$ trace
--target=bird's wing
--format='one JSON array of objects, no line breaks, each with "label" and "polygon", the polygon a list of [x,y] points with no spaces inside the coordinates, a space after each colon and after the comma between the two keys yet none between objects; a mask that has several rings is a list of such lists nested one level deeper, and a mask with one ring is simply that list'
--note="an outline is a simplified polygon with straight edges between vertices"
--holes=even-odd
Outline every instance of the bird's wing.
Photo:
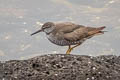
[{"label": "bird's wing", "polygon": [[64,34],[64,39],[68,40],[69,41],[77,41],[82,39],[86,37],[87,37],[87,31],[86,27],[80,27],[80,28],[73,30],[75,31],[69,32]]},{"label": "bird's wing", "polygon": [[73,23],[69,22],[64,22],[66,23],[60,23],[56,24],[56,25],[55,29],[53,33],[54,33],[55,36],[56,34],[57,39],[66,39],[71,37],[67,35],[71,34],[71,36],[73,32],[80,28],[85,27],[81,25],[77,25]]},{"label": "bird's wing", "polygon": [[93,36],[97,34],[101,34],[102,33],[103,35],[103,31],[100,30],[102,30],[106,27],[103,27],[105,26],[97,28],[89,27],[82,27],[78,28],[71,32],[65,33],[64,35],[64,39],[68,40],[69,41],[77,41],[85,39],[85,40],[92,37]]}]

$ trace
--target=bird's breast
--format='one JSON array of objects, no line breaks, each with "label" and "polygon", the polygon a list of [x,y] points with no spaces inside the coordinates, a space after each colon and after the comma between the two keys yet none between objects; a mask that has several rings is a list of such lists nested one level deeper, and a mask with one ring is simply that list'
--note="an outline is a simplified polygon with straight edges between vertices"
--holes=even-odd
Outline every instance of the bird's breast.
[{"label": "bird's breast", "polygon": [[66,41],[63,39],[58,39],[57,36],[53,35],[54,34],[51,34],[47,35],[48,40],[57,45],[61,46],[65,46]]},{"label": "bird's breast", "polygon": [[73,42],[65,40],[66,39],[60,38],[62,39],[56,38],[58,37],[52,34],[48,34],[50,35],[47,35],[48,40],[53,43],[57,45],[62,46],[74,45],[79,43],[83,43],[84,41],[85,40],[75,41]]}]

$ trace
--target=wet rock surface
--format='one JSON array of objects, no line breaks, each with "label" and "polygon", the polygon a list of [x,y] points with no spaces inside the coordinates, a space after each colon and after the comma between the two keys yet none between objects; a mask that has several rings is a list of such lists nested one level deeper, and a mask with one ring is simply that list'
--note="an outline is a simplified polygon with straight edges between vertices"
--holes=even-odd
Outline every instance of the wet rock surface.
[{"label": "wet rock surface", "polygon": [[107,56],[101,56],[95,57],[78,55],[74,55],[58,54],[48,54],[50,55],[45,55],[36,57],[26,60],[13,60],[5,62],[4,64],[0,62],[0,79],[9,80],[120,80],[120,56],[115,56],[111,55]]}]

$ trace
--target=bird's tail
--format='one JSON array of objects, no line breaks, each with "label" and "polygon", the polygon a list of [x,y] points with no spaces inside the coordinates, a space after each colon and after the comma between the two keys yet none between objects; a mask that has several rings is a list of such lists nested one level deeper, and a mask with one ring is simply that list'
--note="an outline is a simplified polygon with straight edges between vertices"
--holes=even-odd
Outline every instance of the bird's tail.
[{"label": "bird's tail", "polygon": [[105,34],[103,33],[108,31],[101,31],[105,28],[107,27],[103,26],[102,27],[96,28],[93,30],[88,32],[88,35],[96,35]]}]

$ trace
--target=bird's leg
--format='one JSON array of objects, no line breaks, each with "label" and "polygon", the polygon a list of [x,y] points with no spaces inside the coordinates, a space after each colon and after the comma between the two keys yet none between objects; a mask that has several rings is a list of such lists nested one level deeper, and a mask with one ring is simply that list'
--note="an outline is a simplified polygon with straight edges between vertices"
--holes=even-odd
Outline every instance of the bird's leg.
[{"label": "bird's leg", "polygon": [[79,46],[81,44],[78,44],[72,47],[70,48],[74,49],[74,48]]},{"label": "bird's leg", "polygon": [[80,45],[81,44],[78,44],[72,47],[69,45],[69,47],[66,53],[66,54],[70,54],[71,51],[76,47]]},{"label": "bird's leg", "polygon": [[71,51],[75,48],[81,44],[78,44],[72,47],[70,47],[69,51],[69,55]]},{"label": "bird's leg", "polygon": [[71,46],[69,44],[68,51],[67,49],[66,54],[70,54],[71,50],[70,52]]}]

